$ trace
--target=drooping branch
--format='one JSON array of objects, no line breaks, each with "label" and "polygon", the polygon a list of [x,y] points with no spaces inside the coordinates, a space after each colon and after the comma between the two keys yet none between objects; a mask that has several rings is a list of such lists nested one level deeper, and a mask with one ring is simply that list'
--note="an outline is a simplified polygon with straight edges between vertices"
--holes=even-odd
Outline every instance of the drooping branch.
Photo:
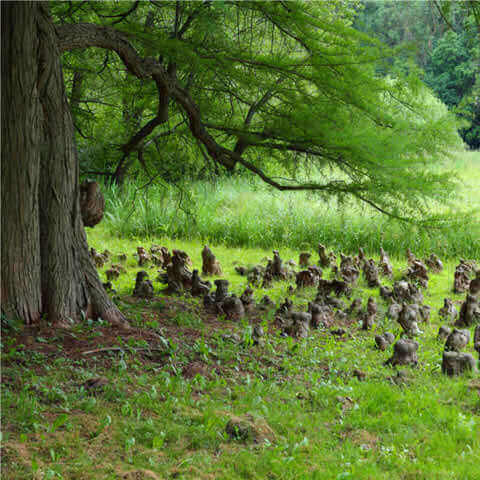
[{"label": "drooping branch", "polygon": [[99,26],[94,24],[83,24],[58,25],[57,30],[59,47],[62,52],[77,48],[99,47],[115,51],[119,56],[129,71],[138,78],[152,78],[166,90],[165,98],[169,94],[180,104],[187,114],[192,134],[204,144],[208,152],[214,159],[228,168],[232,168],[234,164],[233,160],[226,154],[227,150],[220,146],[208,132],[201,121],[199,109],[191,98],[187,91],[179,85],[174,75],[170,75],[161,63],[150,57],[142,58],[128,40],[126,35],[110,27]]},{"label": "drooping branch", "polygon": [[[237,151],[228,149],[219,144],[207,130],[207,126],[202,120],[200,110],[188,91],[179,84],[175,75],[169,73],[161,63],[150,57],[142,58],[129,41],[127,35],[118,31],[111,27],[100,26],[93,24],[58,25],[57,30],[59,46],[62,52],[77,48],[98,47],[113,50],[118,54],[130,73],[139,78],[152,78],[163,90],[166,94],[161,98],[170,98],[178,104],[184,111],[188,119],[190,131],[197,141],[203,145],[211,158],[228,169],[232,169],[238,163],[261,178],[264,182],[281,191],[299,191],[303,190],[350,194],[369,204],[376,209],[391,215],[395,215],[384,210],[374,202],[363,196],[361,188],[355,187],[343,181],[332,181],[325,183],[280,183],[245,158]],[[148,124],[129,141],[124,151],[132,151],[156,126],[158,116]],[[270,100],[270,93],[266,93],[260,100],[261,104],[251,108],[250,120],[256,110]],[[271,139],[265,131],[260,136]],[[244,135],[250,133],[243,131]],[[219,130],[223,129],[215,126]]]},{"label": "drooping branch", "polygon": [[[274,180],[253,164],[245,159],[238,152],[230,150],[218,144],[216,140],[208,132],[205,125],[202,121],[200,110],[187,91],[179,85],[175,77],[169,75],[162,64],[152,58],[143,59],[138,54],[125,35],[110,27],[105,27],[92,24],[76,24],[72,25],[62,25],[57,28],[60,48],[63,51],[76,48],[98,47],[113,50],[118,54],[130,72],[139,78],[146,78],[150,77],[168,93],[184,110],[188,118],[190,130],[194,137],[204,145],[209,155],[217,162],[227,168],[232,169],[237,162],[257,175],[268,184],[280,190],[332,190],[334,186],[338,187],[338,183],[320,184],[315,183],[301,184],[282,184]],[[128,147],[124,148],[125,157],[152,131],[158,120],[153,119],[127,143]],[[267,94],[260,101],[263,105],[271,98]],[[252,109],[251,118],[255,110]]]}]

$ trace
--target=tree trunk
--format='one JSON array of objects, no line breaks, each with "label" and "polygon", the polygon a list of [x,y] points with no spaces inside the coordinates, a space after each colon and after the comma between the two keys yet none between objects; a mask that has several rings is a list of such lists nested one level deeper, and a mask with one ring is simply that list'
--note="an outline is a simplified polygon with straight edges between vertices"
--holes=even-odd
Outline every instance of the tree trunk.
[{"label": "tree trunk", "polygon": [[30,10],[31,4],[24,2],[14,5],[2,2],[1,10],[2,72],[1,99],[1,126],[2,148],[1,177],[1,257],[2,261],[1,278],[1,300],[2,312],[10,317],[22,318],[27,324],[38,321],[42,311],[40,275],[40,241],[38,196],[40,169],[40,141],[41,129],[40,122],[41,108],[37,86],[38,72],[38,52],[39,44],[35,29],[35,19]]},{"label": "tree trunk", "polygon": [[134,162],[134,158],[130,155],[123,156],[117,165],[115,170],[111,176],[110,182],[112,185],[116,185],[120,187],[123,187],[128,172],[130,168]]},{"label": "tree trunk", "polygon": [[[79,203],[79,182],[77,154],[74,141],[72,116],[67,101],[54,26],[48,14],[46,3],[28,2],[2,2],[2,33],[3,55],[7,63],[2,64],[2,208],[2,233],[10,232],[8,239],[2,234],[2,311],[15,313],[27,322],[36,321],[41,314],[46,314],[48,321],[60,325],[67,325],[83,316],[101,317],[117,325],[126,325],[125,319],[105,292],[89,254]],[[22,219],[23,214],[18,214],[20,203],[14,195],[24,195],[28,218]],[[3,98],[3,89],[9,94],[18,96],[14,109]],[[41,297],[35,300],[36,311],[31,304],[36,294],[41,291]],[[17,159],[9,153],[15,147]],[[12,125],[9,137],[3,134]],[[3,176],[4,165],[10,176]],[[28,145],[18,150],[17,144]],[[14,76],[22,77],[22,84]],[[29,230],[27,239],[23,232]],[[30,304],[25,305],[25,296]],[[8,26],[8,31],[4,27],[4,21]]]}]

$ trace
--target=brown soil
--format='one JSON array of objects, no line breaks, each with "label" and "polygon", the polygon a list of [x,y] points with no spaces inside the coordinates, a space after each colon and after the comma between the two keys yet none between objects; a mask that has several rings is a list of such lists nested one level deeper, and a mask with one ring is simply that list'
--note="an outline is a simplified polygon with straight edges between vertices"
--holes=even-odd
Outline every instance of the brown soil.
[{"label": "brown soil", "polygon": [[[41,362],[29,363],[29,367],[41,375],[45,367],[59,358],[66,358],[73,361],[81,361],[87,366],[94,365],[98,369],[109,369],[120,355],[133,355],[144,364],[154,364],[157,369],[170,363],[170,356],[164,340],[177,345],[179,350],[186,354],[188,360],[182,364],[172,365],[171,374],[181,373],[185,378],[194,378],[197,374],[211,379],[215,374],[226,377],[252,374],[247,361],[252,351],[243,351],[239,345],[236,357],[245,358],[245,362],[232,359],[230,363],[217,364],[214,353],[209,362],[192,348],[197,339],[202,339],[212,347],[216,345],[219,331],[231,333],[239,332],[239,338],[243,339],[243,328],[240,322],[228,320],[206,312],[204,307],[189,300],[170,296],[156,297],[147,303],[132,296],[127,296],[120,299],[125,303],[136,305],[137,320],[131,320],[132,328],[127,330],[98,324],[91,328],[71,329],[56,328],[53,332],[51,326],[41,325],[26,327],[17,332],[4,332],[4,337],[9,337],[8,350],[16,347],[29,353],[39,353],[45,356]],[[250,347],[259,352],[258,360],[267,366],[281,370],[281,361],[272,363],[273,357],[283,358],[283,350],[281,346],[277,348],[276,354],[262,355],[262,346]],[[201,322],[199,327],[177,325],[174,320],[180,312],[188,312],[200,318]],[[20,388],[22,382],[7,375],[2,377],[2,384]],[[260,314],[254,311],[247,316],[252,325],[260,322]],[[147,322],[157,321],[159,327],[155,329],[149,328]],[[275,334],[275,329],[272,324],[267,331],[269,335]],[[21,357],[14,360],[16,364],[23,363]],[[3,364],[8,365],[8,357]],[[137,319],[140,312],[141,321]]]}]

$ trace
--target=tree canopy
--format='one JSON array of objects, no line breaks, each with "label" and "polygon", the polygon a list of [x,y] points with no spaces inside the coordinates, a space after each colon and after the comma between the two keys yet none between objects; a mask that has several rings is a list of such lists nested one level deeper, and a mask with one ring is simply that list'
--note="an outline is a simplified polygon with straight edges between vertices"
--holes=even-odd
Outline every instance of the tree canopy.
[{"label": "tree canopy", "polygon": [[427,199],[446,197],[454,186],[449,177],[429,169],[459,144],[455,118],[432,97],[411,68],[398,69],[393,61],[401,52],[351,27],[359,7],[359,2],[208,2],[134,2],[52,2],[53,9],[75,123],[82,171],[87,175],[100,174],[113,181],[121,181],[129,170],[150,179],[160,176],[167,179],[194,171],[248,171],[279,190],[313,190],[321,194],[353,197],[389,214],[404,218],[414,216]]}]

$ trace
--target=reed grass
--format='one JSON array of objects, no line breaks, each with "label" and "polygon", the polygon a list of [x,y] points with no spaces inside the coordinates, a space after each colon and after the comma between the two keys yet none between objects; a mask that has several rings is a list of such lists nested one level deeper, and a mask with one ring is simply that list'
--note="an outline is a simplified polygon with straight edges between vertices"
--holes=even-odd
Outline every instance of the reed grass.
[{"label": "reed grass", "polygon": [[[480,161],[480,152],[462,152],[450,166],[459,176],[460,186],[448,220],[434,227],[400,222],[385,216],[364,205],[353,203],[340,204],[334,199],[326,200],[307,192],[278,192],[256,181],[240,177],[224,178],[215,183],[203,182],[187,182],[182,186],[155,185],[142,189],[131,183],[120,189],[112,187],[105,190],[107,204],[105,225],[114,234],[121,237],[166,237],[174,239],[201,240],[205,242],[235,247],[314,249],[320,242],[338,251],[355,252],[360,246],[373,255],[382,246],[393,255],[403,255],[407,247],[420,254],[436,253],[444,257],[457,257],[480,258]],[[443,204],[432,208],[432,213],[446,213]]]}]

